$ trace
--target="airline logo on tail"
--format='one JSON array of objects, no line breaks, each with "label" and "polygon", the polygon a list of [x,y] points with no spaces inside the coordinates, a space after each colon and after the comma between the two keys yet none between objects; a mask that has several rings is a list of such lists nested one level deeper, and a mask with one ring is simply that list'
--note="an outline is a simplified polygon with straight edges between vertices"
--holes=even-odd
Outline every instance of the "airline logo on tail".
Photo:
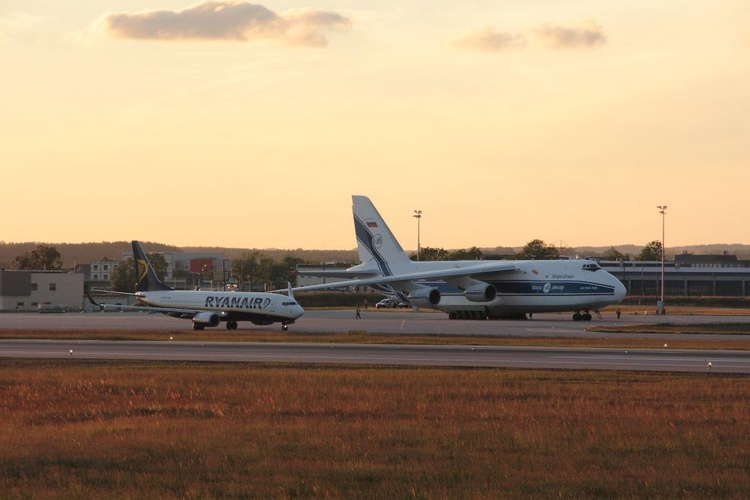
[{"label": "airline logo on tail", "polygon": [[137,272],[138,276],[137,278],[137,282],[140,282],[147,278],[148,270],[148,266],[145,259],[136,259],[137,267]]}]

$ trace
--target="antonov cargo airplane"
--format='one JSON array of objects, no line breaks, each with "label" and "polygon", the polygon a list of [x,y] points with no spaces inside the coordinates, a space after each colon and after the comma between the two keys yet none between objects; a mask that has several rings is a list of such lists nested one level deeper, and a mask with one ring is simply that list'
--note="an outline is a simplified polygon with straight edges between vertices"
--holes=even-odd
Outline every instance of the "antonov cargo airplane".
[{"label": "antonov cargo airplane", "polygon": [[113,292],[118,294],[136,296],[136,305],[131,306],[98,304],[89,296],[90,301],[104,310],[128,310],[156,312],[183,319],[192,319],[194,330],[203,330],[206,326],[213,327],[218,326],[221,321],[225,322],[228,330],[238,329],[238,321],[249,321],[256,325],[269,325],[276,322],[281,322],[283,331],[305,312],[295,300],[290,288],[288,296],[277,293],[194,291],[175,290],[162,283],[156,275],[146,255],[138,241],[133,241],[132,245],[137,277],[136,294]]},{"label": "antonov cargo airplane", "polygon": [[[521,318],[530,313],[572,311],[574,320],[591,320],[591,312],[608,305],[620,303],[626,294],[625,286],[615,277],[602,269],[595,261],[587,260],[477,261],[445,261],[415,262],[408,257],[368,197],[354,195],[352,199],[355,231],[361,263],[344,271],[328,271],[325,276],[356,278],[345,281],[294,288],[294,292],[367,285],[385,294],[412,305],[437,309],[447,313],[451,319]],[[310,272],[311,275],[323,275],[319,272]]]}]

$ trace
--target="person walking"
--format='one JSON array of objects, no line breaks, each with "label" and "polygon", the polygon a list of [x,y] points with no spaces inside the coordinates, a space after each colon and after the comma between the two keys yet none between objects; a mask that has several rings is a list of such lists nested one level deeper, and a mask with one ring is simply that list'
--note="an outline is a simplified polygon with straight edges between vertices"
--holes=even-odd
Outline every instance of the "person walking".
[{"label": "person walking", "polygon": [[357,304],[356,311],[356,319],[361,319],[360,308],[359,304],[358,306]]},{"label": "person walking", "polygon": [[621,314],[621,310],[619,308],[616,310],[616,314],[618,321],[620,318]]}]

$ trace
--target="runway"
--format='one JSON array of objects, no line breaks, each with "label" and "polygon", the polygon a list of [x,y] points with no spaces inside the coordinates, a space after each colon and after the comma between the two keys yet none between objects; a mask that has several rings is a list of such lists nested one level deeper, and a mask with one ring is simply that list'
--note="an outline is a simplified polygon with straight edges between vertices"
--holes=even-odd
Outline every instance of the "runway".
[{"label": "runway", "polygon": [[[449,320],[445,314],[429,312],[391,311],[362,311],[362,320],[356,320],[354,310],[309,310],[294,324],[289,326],[291,333],[347,333],[354,330],[366,332],[370,334],[480,336],[507,337],[645,338],[656,340],[675,338],[668,334],[598,333],[586,331],[597,326],[670,323],[750,323],[750,316],[680,316],[624,315],[618,321],[612,313],[589,322],[576,322],[571,320],[569,314],[536,314],[531,321],[491,321]],[[3,329],[22,330],[30,329],[43,330],[167,330],[186,331],[192,329],[192,322],[158,314],[109,312],[105,313],[70,313],[60,314],[14,313],[0,314],[0,334]],[[265,327],[259,327],[242,321],[238,327],[244,331],[281,329],[278,324]],[[719,340],[750,340],[750,335],[714,335],[710,339]],[[680,334],[681,339],[697,339],[706,337],[701,335]],[[208,334],[215,329],[205,329]],[[216,329],[224,329],[223,324]]]},{"label": "runway", "polygon": [[405,366],[495,367],[541,369],[580,369],[695,372],[750,373],[750,351],[638,350],[462,346],[302,344],[298,343],[172,342],[12,340],[0,340],[0,358],[23,358],[168,361],[242,362],[334,364],[338,365],[357,364]]},{"label": "runway", "polygon": [[[569,348],[404,345],[363,345],[303,343],[83,341],[23,340],[0,340],[0,358],[21,358],[177,361],[342,364],[363,364],[400,366],[496,367],[540,369],[570,369],[750,373],[750,351],[643,349],[591,349]],[[443,314],[402,312],[368,312],[361,321],[354,319],[351,311],[311,311],[290,328],[296,333],[348,332],[354,330],[371,333],[453,335],[476,335],[530,337],[605,337],[613,338],[646,336],[656,341],[669,335],[595,334],[584,331],[591,326],[616,322],[613,316],[590,322],[574,322],[562,315],[539,315],[528,321],[450,321]],[[3,329],[68,330],[72,329],[173,330],[190,330],[191,322],[158,315],[133,313],[69,314],[5,314],[0,317],[0,337]],[[672,322],[746,322],[746,317],[672,317],[667,318]],[[748,336],[711,335],[712,339],[730,338],[750,340]],[[622,317],[625,322],[644,322],[647,318]],[[261,328],[242,323],[241,329],[251,330]],[[682,339],[701,335],[679,335]],[[665,323],[665,316],[657,319]]]}]

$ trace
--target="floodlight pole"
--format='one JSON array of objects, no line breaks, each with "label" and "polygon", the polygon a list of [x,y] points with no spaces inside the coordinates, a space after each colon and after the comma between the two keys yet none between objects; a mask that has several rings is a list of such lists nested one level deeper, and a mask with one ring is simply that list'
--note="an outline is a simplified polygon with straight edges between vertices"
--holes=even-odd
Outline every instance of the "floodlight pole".
[{"label": "floodlight pole", "polygon": [[664,312],[664,298],[665,292],[664,288],[665,280],[664,270],[665,252],[665,217],[667,208],[666,204],[661,206],[657,206],[659,212],[662,216],[662,231],[661,266],[661,292],[660,301],[657,305],[657,313],[663,316]]},{"label": "floodlight pole", "polygon": [[413,217],[417,219],[418,223],[418,240],[417,257],[417,261],[420,261],[421,245],[420,241],[421,223],[422,211],[420,210],[414,210],[414,214]]}]

